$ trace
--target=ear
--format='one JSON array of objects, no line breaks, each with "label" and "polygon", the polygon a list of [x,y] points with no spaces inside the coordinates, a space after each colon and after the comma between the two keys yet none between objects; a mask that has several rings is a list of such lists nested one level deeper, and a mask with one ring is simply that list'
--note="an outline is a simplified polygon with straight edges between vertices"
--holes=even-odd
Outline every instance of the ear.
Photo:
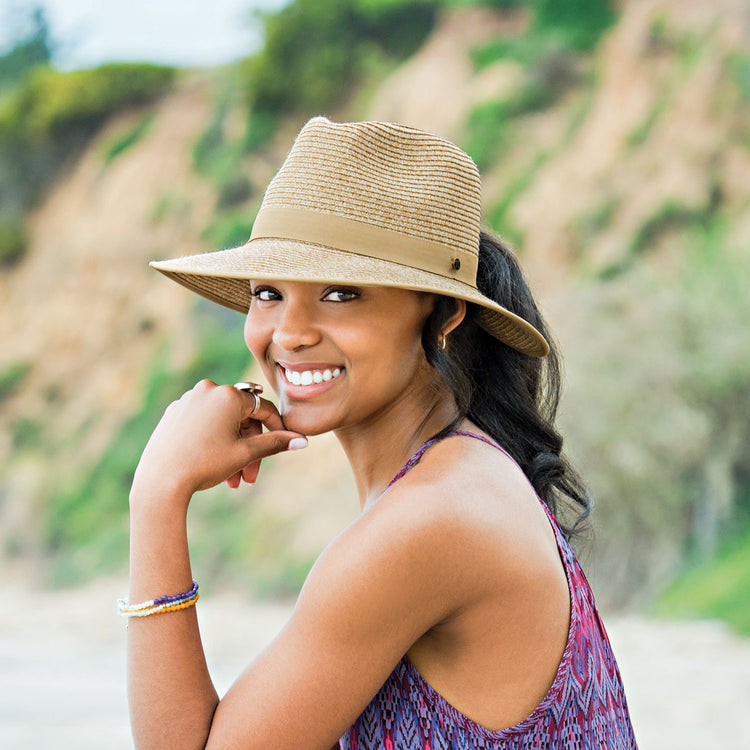
[{"label": "ear", "polygon": [[467,304],[465,300],[459,299],[455,299],[455,307],[454,311],[441,328],[441,332],[445,337],[458,326],[462,322],[466,315],[467,309]]}]

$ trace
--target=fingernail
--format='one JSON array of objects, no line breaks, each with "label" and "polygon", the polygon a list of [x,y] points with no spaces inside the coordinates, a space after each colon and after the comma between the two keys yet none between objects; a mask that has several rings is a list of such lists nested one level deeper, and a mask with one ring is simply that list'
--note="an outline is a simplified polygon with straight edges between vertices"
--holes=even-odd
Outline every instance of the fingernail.
[{"label": "fingernail", "polygon": [[303,437],[297,437],[299,438],[294,438],[289,442],[288,447],[289,450],[298,450],[307,447],[308,443],[307,439]]}]

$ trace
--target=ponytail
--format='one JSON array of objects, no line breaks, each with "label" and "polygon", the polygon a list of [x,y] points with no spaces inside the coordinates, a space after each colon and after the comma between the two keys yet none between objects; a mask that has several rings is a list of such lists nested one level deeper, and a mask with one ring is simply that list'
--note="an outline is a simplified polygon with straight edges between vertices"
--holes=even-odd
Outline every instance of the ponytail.
[{"label": "ponytail", "polygon": [[455,309],[455,299],[440,296],[423,330],[422,341],[427,358],[454,395],[458,410],[456,421],[446,429],[452,429],[465,418],[470,419],[506,450],[522,468],[536,492],[558,519],[566,535],[572,537],[591,510],[591,501],[580,478],[562,453],[563,439],[555,427],[561,387],[561,376],[559,355],[512,251],[501,241],[482,231],[480,238],[477,286],[483,294],[534,325],[550,344],[550,351],[546,358],[536,358],[519,352],[496,339],[474,322],[474,305],[467,303],[467,316],[450,334],[446,350],[438,346],[438,334]]}]

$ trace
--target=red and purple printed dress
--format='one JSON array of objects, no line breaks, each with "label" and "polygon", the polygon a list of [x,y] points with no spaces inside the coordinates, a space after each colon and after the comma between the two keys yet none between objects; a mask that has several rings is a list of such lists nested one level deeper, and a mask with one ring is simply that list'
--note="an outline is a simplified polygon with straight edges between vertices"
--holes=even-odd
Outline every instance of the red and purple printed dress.
[{"label": "red and purple printed dress", "polygon": [[[402,659],[366,709],[340,741],[341,750],[519,750],[523,749],[566,750],[637,750],[621,678],[607,635],[597,610],[592,591],[583,571],[552,513],[543,504],[555,534],[559,553],[565,569],[571,597],[571,610],[568,640],[552,686],[535,710],[523,721],[507,729],[491,731],[472,721],[452,706],[427,683],[406,657]],[[434,438],[419,449],[390,484],[395,482],[417,463]],[[447,434],[478,438],[507,453],[495,443],[473,433],[455,431]]]}]

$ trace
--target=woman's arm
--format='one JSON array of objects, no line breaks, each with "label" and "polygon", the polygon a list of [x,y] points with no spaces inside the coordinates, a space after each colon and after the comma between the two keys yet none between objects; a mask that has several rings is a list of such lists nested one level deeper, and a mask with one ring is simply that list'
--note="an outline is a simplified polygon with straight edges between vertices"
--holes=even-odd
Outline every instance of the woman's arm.
[{"label": "woman's arm", "polygon": [[[272,405],[264,400],[254,420],[247,418],[255,403],[252,397],[231,387],[203,381],[168,408],[145,449],[136,472],[130,495],[131,541],[129,602],[134,603],[190,590],[192,580],[186,529],[187,507],[195,491],[215,485],[241,471],[250,482],[255,479],[260,458],[285,450],[291,439],[302,437],[286,431]],[[128,687],[132,729],[137,748],[203,748],[219,700],[207,670],[194,607],[152,616],[130,618],[128,629]],[[263,434],[260,420],[272,430]]]},{"label": "woman's arm", "polygon": [[[207,671],[194,608],[131,620],[129,631],[129,689],[133,729],[137,747],[152,750],[207,748],[211,750],[327,750],[352,725],[402,657],[420,636],[476,595],[475,583],[459,556],[471,546],[458,534],[454,520],[434,512],[435,504],[413,502],[408,482],[403,480],[329,544],[309,574],[289,623],[219,701]],[[266,411],[265,421],[273,431],[246,439],[236,425],[244,421],[235,415],[232,430],[221,426],[238,403],[233,392],[204,383],[168,410],[139,464],[131,497],[132,519],[131,602],[189,590],[192,581],[185,530],[186,507],[193,490],[221,481],[265,455],[283,448],[294,433],[279,432],[280,423]],[[249,412],[253,398],[238,393],[244,408]],[[250,444],[235,456],[233,442]],[[195,435],[204,436],[195,448]]]},{"label": "woman's arm", "polygon": [[[145,617],[131,617],[128,624],[128,687],[131,722],[136,748],[180,747],[188,750],[204,746],[218,698],[207,669],[194,606],[186,609]],[[189,591],[192,580],[188,555],[185,514],[176,510],[165,509],[141,496],[131,504],[131,557],[129,602],[140,602],[162,595]]]}]

